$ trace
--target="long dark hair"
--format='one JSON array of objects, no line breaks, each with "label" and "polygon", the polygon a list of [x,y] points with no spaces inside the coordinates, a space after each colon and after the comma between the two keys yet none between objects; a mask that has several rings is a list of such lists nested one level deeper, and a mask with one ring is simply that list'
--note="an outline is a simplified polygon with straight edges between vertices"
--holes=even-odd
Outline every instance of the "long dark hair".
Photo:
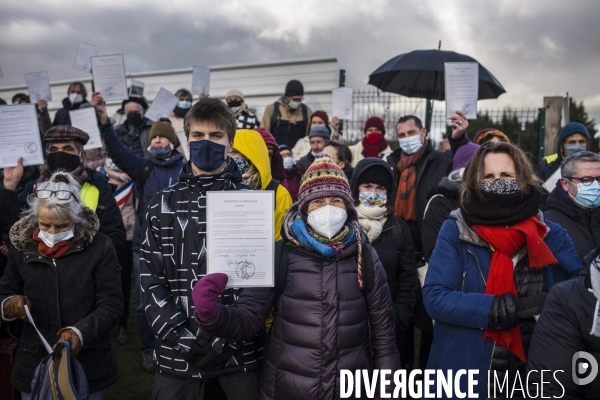
[{"label": "long dark hair", "polygon": [[485,169],[485,159],[488,154],[507,154],[513,161],[515,165],[515,177],[522,195],[527,195],[530,186],[539,191],[541,182],[535,174],[532,166],[525,153],[515,145],[503,142],[487,142],[479,147],[465,168],[461,190],[461,204],[470,200],[472,194],[476,194],[480,200],[485,201],[479,184],[482,180]]}]

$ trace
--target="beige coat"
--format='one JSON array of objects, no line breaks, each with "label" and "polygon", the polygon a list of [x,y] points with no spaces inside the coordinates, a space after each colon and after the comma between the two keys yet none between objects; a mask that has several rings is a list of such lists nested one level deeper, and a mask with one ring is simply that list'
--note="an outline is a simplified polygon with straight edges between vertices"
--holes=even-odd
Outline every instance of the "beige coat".
[{"label": "beige coat", "polygon": [[[365,158],[362,154],[363,148],[362,140],[354,145],[348,147],[351,151],[352,155],[352,167],[355,167],[359,161]],[[389,154],[390,155],[393,152],[389,145],[383,150],[379,153],[379,157],[385,160]]]}]

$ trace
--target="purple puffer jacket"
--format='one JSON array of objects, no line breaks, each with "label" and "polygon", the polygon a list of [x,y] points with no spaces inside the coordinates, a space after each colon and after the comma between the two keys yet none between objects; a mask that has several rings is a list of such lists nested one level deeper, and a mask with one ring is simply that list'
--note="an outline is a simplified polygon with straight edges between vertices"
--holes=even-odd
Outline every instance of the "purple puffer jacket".
[{"label": "purple puffer jacket", "polygon": [[[266,359],[262,375],[261,399],[310,400],[340,398],[340,369],[389,369],[394,371],[400,368],[400,359],[395,342],[393,309],[385,273],[375,250],[369,247],[373,258],[375,279],[373,289],[365,298],[358,287],[356,254],[357,248],[356,242],[344,250],[340,260],[327,259],[303,249],[293,248],[289,255],[287,279],[283,294],[277,299],[272,288],[242,289],[237,303],[232,307],[221,307],[220,317],[212,324],[202,324],[203,328],[217,336],[236,340],[251,338],[261,330],[271,309],[275,306],[273,325],[265,350]],[[369,343],[368,319],[371,325],[371,355]]]}]

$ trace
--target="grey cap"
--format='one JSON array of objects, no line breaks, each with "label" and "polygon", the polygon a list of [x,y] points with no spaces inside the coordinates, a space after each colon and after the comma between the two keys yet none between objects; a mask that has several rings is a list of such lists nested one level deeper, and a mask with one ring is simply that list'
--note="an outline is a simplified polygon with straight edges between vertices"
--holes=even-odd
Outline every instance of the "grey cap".
[{"label": "grey cap", "polygon": [[311,129],[309,133],[309,138],[316,137],[322,137],[326,139],[326,140],[330,140],[330,134],[328,129],[324,126],[318,125],[314,125]]}]

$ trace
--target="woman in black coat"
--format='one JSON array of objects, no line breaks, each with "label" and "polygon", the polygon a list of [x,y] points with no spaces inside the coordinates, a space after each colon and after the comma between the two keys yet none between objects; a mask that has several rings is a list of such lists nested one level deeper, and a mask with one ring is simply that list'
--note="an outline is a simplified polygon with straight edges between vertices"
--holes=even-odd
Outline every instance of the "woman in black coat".
[{"label": "woman in black coat", "polygon": [[378,158],[365,158],[359,162],[355,168],[350,184],[360,226],[367,236],[372,246],[376,250],[387,276],[388,285],[392,298],[395,315],[395,325],[398,345],[399,334],[407,327],[413,315],[418,289],[418,282],[416,270],[416,262],[411,233],[409,227],[401,218],[394,216],[394,188],[392,171],[386,162]]},{"label": "woman in black coat", "polygon": [[[69,173],[55,173],[49,181],[39,184],[28,215],[21,219],[11,228],[10,239],[14,247],[10,250],[8,267],[0,281],[0,296],[2,319],[8,321],[18,318],[27,321],[24,305],[28,305],[35,324],[46,340],[52,345],[60,341],[69,341],[71,349],[71,355],[78,358],[88,378],[90,398],[101,398],[102,391],[117,381],[117,362],[111,343],[110,330],[119,320],[123,312],[123,300],[120,281],[120,269],[112,243],[106,236],[98,232],[99,222],[95,212],[80,204],[78,184]],[[11,380],[11,385],[22,392],[22,399],[29,399],[35,369],[47,354],[40,338],[31,323],[25,323],[19,343]]]}]

